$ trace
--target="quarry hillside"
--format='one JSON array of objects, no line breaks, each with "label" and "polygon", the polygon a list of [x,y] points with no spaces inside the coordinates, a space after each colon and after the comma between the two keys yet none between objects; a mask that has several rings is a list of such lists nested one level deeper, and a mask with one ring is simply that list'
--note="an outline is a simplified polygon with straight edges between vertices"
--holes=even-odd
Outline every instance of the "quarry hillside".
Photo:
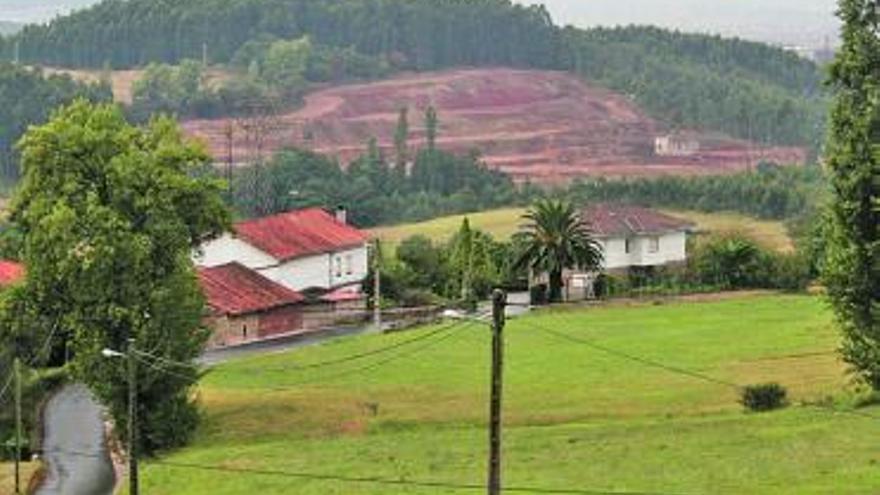
[{"label": "quarry hillside", "polygon": [[[422,114],[429,105],[436,107],[440,117],[438,147],[457,152],[479,150],[488,165],[511,175],[515,180],[539,183],[560,183],[587,176],[623,177],[634,176],[725,174],[756,167],[762,160],[796,165],[806,161],[806,149],[794,147],[767,147],[715,133],[703,133],[696,130],[665,128],[623,95],[594,86],[573,75],[555,71],[486,68],[450,70],[403,75],[385,81],[329,87],[308,93],[301,108],[254,123],[243,119],[192,120],[184,123],[185,132],[205,142],[218,162],[250,163],[257,157],[293,145],[337,157],[344,165],[365,151],[369,139],[376,138],[388,157],[393,155],[393,135],[400,107],[409,108],[411,150],[424,147],[425,137]],[[658,138],[665,141],[658,150]]]}]

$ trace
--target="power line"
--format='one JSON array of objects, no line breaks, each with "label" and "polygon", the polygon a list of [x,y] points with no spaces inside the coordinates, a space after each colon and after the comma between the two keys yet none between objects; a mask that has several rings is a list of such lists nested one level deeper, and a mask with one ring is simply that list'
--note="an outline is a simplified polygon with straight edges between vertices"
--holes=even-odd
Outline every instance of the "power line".
[{"label": "power line", "polygon": [[[273,391],[288,391],[294,386],[304,385],[333,380],[347,376],[369,372],[396,361],[410,357],[420,352],[443,342],[456,335],[453,331],[458,326],[466,324],[470,322],[458,322],[441,330],[447,333],[432,341],[428,341],[423,345],[401,353],[395,354],[384,359],[357,368],[345,370],[332,374],[298,381],[282,387],[271,387],[266,389]],[[441,332],[432,332],[432,337],[437,335]]]},{"label": "power line", "polygon": [[[163,461],[156,461],[152,464],[176,468],[205,470],[241,474],[285,477],[321,481],[330,481],[346,483],[373,484],[389,486],[403,486],[427,488],[437,488],[457,490],[486,490],[486,486],[481,484],[451,483],[447,482],[392,479],[376,477],[355,477],[260,469],[237,468],[190,463]],[[519,487],[515,486],[507,486],[503,491],[513,493],[519,493],[573,495],[671,495],[655,492],[628,492],[565,488]]]},{"label": "power line", "polygon": [[[201,470],[227,473],[239,475],[272,476],[318,481],[323,481],[354,484],[373,484],[389,486],[406,486],[420,488],[439,488],[457,490],[485,490],[487,486],[474,483],[457,483],[437,481],[394,479],[378,477],[362,477],[262,469],[238,468],[197,463],[153,460],[150,464],[174,468]],[[513,486],[505,487],[504,491],[514,493],[526,493],[556,495],[675,495],[670,493],[650,492],[614,491],[587,489],[532,487],[524,487]],[[44,449],[36,451],[43,455],[50,454],[61,454],[76,457],[96,459],[106,459],[109,454],[105,452],[90,452],[62,449]]]},{"label": "power line", "polygon": [[[311,364],[284,366],[272,368],[265,368],[258,370],[253,370],[254,373],[264,373],[284,371],[289,371],[312,370],[346,363],[378,355],[411,345],[430,338],[454,327],[461,322],[453,322],[453,323],[423,334],[416,337],[381,348],[362,352]],[[222,374],[225,371],[221,368],[214,371]]]},{"label": "power line", "polygon": [[[561,339],[584,345],[595,350],[614,356],[666,371],[734,389],[739,392],[746,388],[741,385],[694,371],[666,364],[658,361],[628,353],[602,345],[592,340],[580,338],[559,332],[536,324],[532,322],[526,322],[527,325]],[[825,405],[813,403],[802,403],[803,406],[839,414],[879,420],[880,416],[861,411],[846,409],[840,409]]]}]

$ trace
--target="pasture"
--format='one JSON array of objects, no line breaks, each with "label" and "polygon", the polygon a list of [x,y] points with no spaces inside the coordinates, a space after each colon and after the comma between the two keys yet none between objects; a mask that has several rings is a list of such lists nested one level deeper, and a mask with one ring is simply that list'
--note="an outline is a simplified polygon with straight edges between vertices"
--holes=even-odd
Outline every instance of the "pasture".
[{"label": "pasture", "polygon": [[[834,351],[839,341],[828,310],[820,300],[807,296],[753,294],[702,301],[696,299],[541,311],[509,322],[506,330],[504,482],[509,487],[568,490],[678,494],[865,494],[880,486],[880,454],[876,442],[880,421],[854,414],[855,393]],[[144,492],[152,495],[237,494],[467,494],[485,491],[456,485],[481,485],[485,478],[490,335],[483,323],[450,323],[409,332],[341,339],[291,352],[244,359],[219,366],[206,375],[199,392],[206,418],[192,446],[146,464],[143,476]],[[745,413],[734,386],[775,381],[788,387],[791,406],[772,413]],[[880,416],[880,406],[860,408],[857,413]]]},{"label": "pasture", "polygon": [[[371,234],[382,240],[391,250],[403,240],[413,235],[421,234],[437,242],[445,242],[457,232],[464,218],[468,218],[472,227],[483,230],[498,240],[506,240],[517,231],[523,222],[522,215],[526,212],[526,208],[506,208],[482,212],[448,216],[426,221],[372,229]],[[767,248],[783,252],[793,251],[793,244],[784,224],[778,221],[759,220],[735,213],[706,213],[687,210],[676,210],[660,209],[664,213],[688,220],[695,223],[699,232],[716,232],[720,233],[737,232],[747,235]]]}]

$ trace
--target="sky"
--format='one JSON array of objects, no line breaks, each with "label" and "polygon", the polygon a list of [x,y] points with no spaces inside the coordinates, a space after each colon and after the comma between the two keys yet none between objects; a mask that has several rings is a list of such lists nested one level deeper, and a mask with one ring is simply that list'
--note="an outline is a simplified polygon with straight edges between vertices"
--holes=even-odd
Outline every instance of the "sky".
[{"label": "sky", "polygon": [[541,3],[546,5],[557,23],[585,27],[601,25],[651,24],[688,31],[717,33],[779,44],[821,46],[827,37],[832,43],[836,35],[837,22],[834,16],[836,0],[515,0],[524,4]]},{"label": "sky", "polygon": [[[513,0],[522,3],[543,3],[548,7],[557,23],[586,27],[598,25],[651,24],[688,31],[717,33],[779,44],[819,47],[828,39],[834,41],[837,23],[833,16],[836,0]],[[98,0],[0,0],[0,20],[23,22],[44,22],[59,14],[94,4]]]}]

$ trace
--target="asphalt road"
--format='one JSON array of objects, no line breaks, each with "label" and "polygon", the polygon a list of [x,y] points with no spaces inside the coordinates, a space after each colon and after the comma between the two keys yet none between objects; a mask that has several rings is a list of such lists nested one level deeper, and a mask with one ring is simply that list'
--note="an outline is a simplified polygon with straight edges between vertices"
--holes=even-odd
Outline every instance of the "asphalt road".
[{"label": "asphalt road", "polygon": [[46,407],[44,415],[45,420],[43,449],[47,470],[47,479],[37,491],[36,495],[111,495],[115,479],[112,462],[107,451],[104,439],[104,430],[102,409],[85,386],[77,384],[67,386],[51,398]]}]

